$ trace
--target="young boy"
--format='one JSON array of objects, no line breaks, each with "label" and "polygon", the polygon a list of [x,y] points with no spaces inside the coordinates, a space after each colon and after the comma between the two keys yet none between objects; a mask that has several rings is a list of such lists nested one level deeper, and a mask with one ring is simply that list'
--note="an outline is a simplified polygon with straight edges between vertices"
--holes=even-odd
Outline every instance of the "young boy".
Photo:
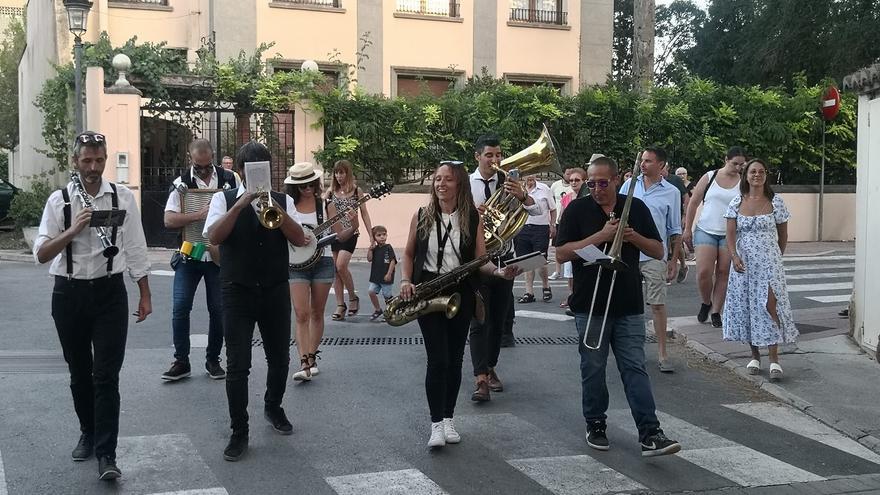
[{"label": "young boy", "polygon": [[391,245],[386,244],[387,236],[387,229],[383,226],[377,225],[372,228],[371,233],[375,242],[375,246],[368,250],[367,259],[371,264],[369,295],[374,307],[374,312],[371,317],[371,321],[376,321],[382,316],[383,312],[380,306],[377,294],[381,292],[387,304],[392,297],[392,287],[394,279],[394,274],[397,261],[395,253]]}]

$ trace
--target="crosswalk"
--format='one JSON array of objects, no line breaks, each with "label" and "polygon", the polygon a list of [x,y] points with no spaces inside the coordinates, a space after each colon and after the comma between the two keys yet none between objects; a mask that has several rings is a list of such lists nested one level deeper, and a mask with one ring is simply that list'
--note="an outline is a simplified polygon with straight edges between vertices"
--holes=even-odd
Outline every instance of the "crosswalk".
[{"label": "crosswalk", "polygon": [[810,256],[796,256],[784,257],[784,264],[790,297],[802,297],[815,303],[824,304],[839,304],[848,302],[853,288],[854,255],[842,255]]}]

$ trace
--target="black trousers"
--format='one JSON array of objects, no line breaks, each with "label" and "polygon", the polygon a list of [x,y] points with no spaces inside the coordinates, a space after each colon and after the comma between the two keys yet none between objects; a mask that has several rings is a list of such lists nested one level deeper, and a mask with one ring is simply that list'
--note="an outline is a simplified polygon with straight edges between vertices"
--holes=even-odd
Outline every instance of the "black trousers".
[{"label": "black trousers", "polygon": [[512,328],[513,320],[511,312],[513,305],[513,280],[509,280],[498,277],[491,276],[483,278],[480,289],[480,293],[485,305],[485,318],[482,323],[473,318],[470,324],[470,349],[474,376],[486,373],[497,365],[501,347],[501,336]]},{"label": "black trousers", "polygon": [[264,404],[266,408],[280,407],[284,396],[289,368],[289,349],[291,333],[291,305],[289,295],[289,283],[285,282],[266,287],[249,287],[229,282],[223,282],[222,290],[224,333],[226,343],[227,365],[226,387],[232,432],[240,435],[248,433],[248,378],[252,362],[252,341],[255,323],[259,327],[268,368]]},{"label": "black trousers", "polygon": [[444,313],[436,312],[417,318],[423,336],[427,357],[427,367],[425,381],[425,388],[432,422],[438,422],[445,418],[453,418],[454,411],[461,383],[463,355],[468,333],[468,325],[473,316],[475,297],[472,289],[465,283],[456,288],[461,296],[461,304],[458,312],[454,318],[447,319]]},{"label": "black trousers", "polygon": [[128,325],[128,298],[122,274],[91,280],[69,280],[65,277],[56,276],[52,299],[52,314],[65,359],[70,370],[70,386],[81,432],[94,437],[96,457],[108,456],[115,459],[119,424],[120,397],[119,392],[119,373],[123,364]]}]

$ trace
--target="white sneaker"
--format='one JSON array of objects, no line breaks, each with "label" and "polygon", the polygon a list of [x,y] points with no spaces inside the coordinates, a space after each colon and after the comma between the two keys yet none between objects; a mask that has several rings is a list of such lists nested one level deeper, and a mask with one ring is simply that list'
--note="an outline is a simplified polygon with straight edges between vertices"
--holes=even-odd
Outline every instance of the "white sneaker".
[{"label": "white sneaker", "polygon": [[438,447],[442,447],[446,445],[446,439],[444,431],[444,422],[439,422],[431,423],[431,435],[429,440],[427,446],[431,448]]},{"label": "white sneaker", "polygon": [[454,424],[453,418],[443,418],[443,429],[446,443],[452,444],[456,444],[460,442],[461,438],[459,434],[456,430]]},{"label": "white sneaker", "polygon": [[550,276],[549,274],[548,279],[551,280],[556,280],[560,278],[560,276],[557,271],[556,273],[555,270]]}]

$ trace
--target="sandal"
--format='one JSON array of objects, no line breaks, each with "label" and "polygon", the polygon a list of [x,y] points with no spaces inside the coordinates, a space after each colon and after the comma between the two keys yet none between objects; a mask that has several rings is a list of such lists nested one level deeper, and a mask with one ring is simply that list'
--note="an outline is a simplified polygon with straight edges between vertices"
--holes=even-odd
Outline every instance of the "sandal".
[{"label": "sandal", "polygon": [[769,370],[770,370],[769,377],[770,381],[773,382],[780,380],[783,374],[783,371],[781,367],[778,363],[771,363]]},{"label": "sandal", "polygon": [[561,309],[567,309],[569,306],[567,301],[564,301],[560,303],[559,306]]},{"label": "sandal", "polygon": [[375,310],[371,316],[370,320],[372,321],[376,321],[383,315],[383,311],[381,310]]},{"label": "sandal", "polygon": [[530,303],[535,302],[536,299],[532,293],[524,293],[518,300],[519,303]]},{"label": "sandal", "polygon": [[756,359],[753,359],[747,364],[746,369],[750,375],[756,375],[760,374],[761,370],[761,365],[760,361]]},{"label": "sandal", "polygon": [[307,354],[310,364],[309,363],[310,368],[310,372],[311,376],[315,376],[319,374],[319,371],[316,364],[316,360],[321,359],[318,355],[323,351],[317,350],[316,349],[315,353],[311,353]]},{"label": "sandal", "polygon": [[300,360],[301,364],[301,370],[294,373],[292,377],[294,381],[310,381],[312,376],[311,372],[311,368],[309,364],[309,354],[304,354]]},{"label": "sandal", "polygon": [[542,298],[544,302],[550,302],[552,299],[552,292],[551,288],[547,287],[549,288],[543,288],[542,291]]},{"label": "sandal", "polygon": [[348,316],[354,316],[358,314],[359,310],[359,297],[355,296],[356,297],[349,297],[349,303],[351,307],[348,311]]},{"label": "sandal", "polygon": [[[336,321],[340,321],[344,320],[347,308],[346,304],[340,304],[336,306],[336,311],[331,315],[331,319]],[[341,312],[340,310],[341,307]]]}]

